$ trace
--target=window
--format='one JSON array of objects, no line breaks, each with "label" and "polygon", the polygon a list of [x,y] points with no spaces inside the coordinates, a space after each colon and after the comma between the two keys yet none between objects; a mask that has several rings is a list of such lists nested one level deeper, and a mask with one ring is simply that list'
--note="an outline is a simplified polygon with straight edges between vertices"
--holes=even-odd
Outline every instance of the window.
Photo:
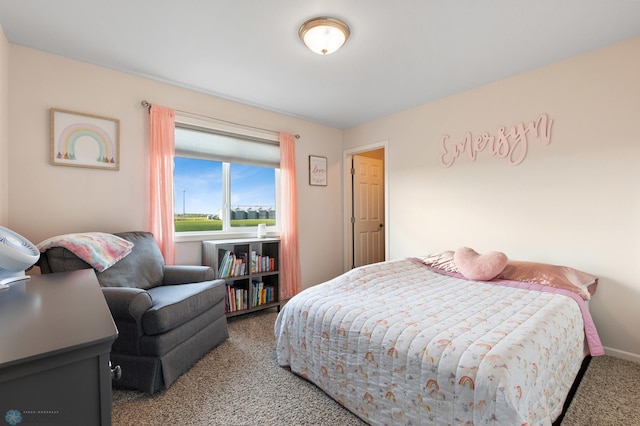
[{"label": "window", "polygon": [[174,159],[175,232],[255,232],[257,225],[264,222],[268,227],[277,227],[277,192],[279,181],[279,147],[277,143],[270,141],[185,126],[176,128],[175,135],[176,155]]}]

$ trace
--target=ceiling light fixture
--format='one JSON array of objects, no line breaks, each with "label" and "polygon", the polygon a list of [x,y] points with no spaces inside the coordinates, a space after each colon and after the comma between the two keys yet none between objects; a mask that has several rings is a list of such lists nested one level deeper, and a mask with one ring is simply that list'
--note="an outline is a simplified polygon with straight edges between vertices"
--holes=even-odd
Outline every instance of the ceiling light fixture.
[{"label": "ceiling light fixture", "polygon": [[350,34],[350,30],[347,24],[338,19],[329,17],[317,17],[304,22],[299,29],[298,33],[300,38],[309,49],[317,54],[326,55],[330,54],[338,50],[347,40]]}]

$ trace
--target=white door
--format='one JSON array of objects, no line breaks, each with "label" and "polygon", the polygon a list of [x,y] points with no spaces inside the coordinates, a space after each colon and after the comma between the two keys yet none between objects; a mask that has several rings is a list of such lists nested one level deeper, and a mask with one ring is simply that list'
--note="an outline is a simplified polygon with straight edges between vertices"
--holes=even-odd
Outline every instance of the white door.
[{"label": "white door", "polygon": [[382,261],[385,259],[384,204],[384,169],[382,160],[361,155],[354,155],[352,172],[353,184],[353,215],[352,219],[353,229],[353,266],[355,267]]}]

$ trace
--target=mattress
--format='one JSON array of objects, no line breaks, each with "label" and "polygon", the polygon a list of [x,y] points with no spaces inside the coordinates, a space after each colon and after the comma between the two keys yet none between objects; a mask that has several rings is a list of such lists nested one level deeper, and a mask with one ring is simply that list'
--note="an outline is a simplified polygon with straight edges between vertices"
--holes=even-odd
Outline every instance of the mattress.
[{"label": "mattress", "polygon": [[281,309],[275,324],[277,363],[315,384],[330,396],[369,424],[436,425],[549,425],[561,412],[566,397],[584,358],[586,337],[592,355],[602,354],[602,348],[584,301],[566,291],[512,282],[477,282],[437,272],[408,258],[359,267],[331,280],[308,289],[295,296]]}]

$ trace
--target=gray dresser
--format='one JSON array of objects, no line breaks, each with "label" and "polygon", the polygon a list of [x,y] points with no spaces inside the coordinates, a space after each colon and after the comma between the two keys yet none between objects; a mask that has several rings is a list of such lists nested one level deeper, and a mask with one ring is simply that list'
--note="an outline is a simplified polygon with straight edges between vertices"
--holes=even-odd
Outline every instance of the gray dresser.
[{"label": "gray dresser", "polygon": [[111,425],[111,373],[109,358],[111,347],[118,333],[93,270],[87,269],[73,272],[34,276],[29,280],[12,283],[9,289],[0,291],[0,419],[9,424]]}]

